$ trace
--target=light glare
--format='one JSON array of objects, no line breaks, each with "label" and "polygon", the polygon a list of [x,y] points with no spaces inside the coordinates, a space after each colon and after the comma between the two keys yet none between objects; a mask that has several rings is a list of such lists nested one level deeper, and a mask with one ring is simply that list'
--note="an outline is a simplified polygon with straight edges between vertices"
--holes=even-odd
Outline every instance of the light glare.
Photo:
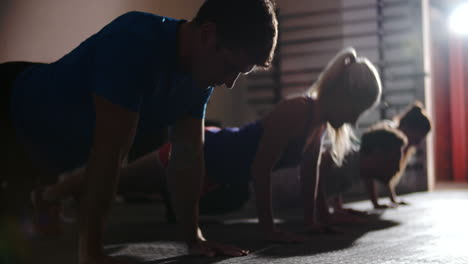
[{"label": "light glare", "polygon": [[455,9],[450,16],[449,21],[449,25],[452,31],[458,34],[467,35],[468,35],[468,3],[464,3],[455,8]]}]

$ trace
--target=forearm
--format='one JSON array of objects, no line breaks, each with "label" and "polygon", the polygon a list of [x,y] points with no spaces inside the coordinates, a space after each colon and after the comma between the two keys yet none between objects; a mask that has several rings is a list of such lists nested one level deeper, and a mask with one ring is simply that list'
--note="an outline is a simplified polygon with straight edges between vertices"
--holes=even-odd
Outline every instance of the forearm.
[{"label": "forearm", "polygon": [[254,172],[254,183],[256,202],[257,211],[258,215],[259,223],[263,231],[270,231],[275,229],[273,215],[271,197],[271,181],[270,177],[271,173],[265,169],[264,171],[260,171]]},{"label": "forearm", "polygon": [[[318,221],[323,224],[327,224],[331,223],[331,217],[329,209],[330,206],[328,202],[327,185],[327,180],[331,177],[333,177],[333,173],[337,173],[333,171],[335,163],[329,151],[321,151],[318,157],[312,159],[310,162],[306,163],[305,167],[308,171],[307,175],[311,176],[315,175],[316,176],[311,178],[316,182],[308,184],[315,184],[315,190],[313,193],[313,197],[315,204],[316,212],[312,211],[315,215],[313,215],[309,212],[306,216],[306,221]],[[339,192],[334,199],[333,204],[334,210],[341,210],[342,208],[341,194]],[[316,164],[312,160],[317,159]],[[319,170],[315,170],[318,166]],[[312,165],[317,164],[316,167]]]},{"label": "forearm", "polygon": [[377,187],[374,181],[371,177],[367,176],[363,177],[366,187],[369,198],[371,201],[374,207],[378,207],[378,202]]},{"label": "forearm", "polygon": [[396,192],[395,191],[395,187],[389,183],[388,182],[387,186],[389,194],[389,199],[390,199],[392,203],[396,204],[398,203],[397,198]]},{"label": "forearm", "polygon": [[325,224],[330,222],[330,218],[329,205],[327,201],[327,196],[324,181],[323,179],[319,179],[319,186],[316,205],[317,207],[317,212],[319,221]]},{"label": "forearm", "polygon": [[102,236],[104,220],[108,212],[116,189],[116,185],[122,160],[122,156],[117,150],[106,155],[101,155],[96,151],[92,151],[84,177],[84,187],[79,197],[79,218],[80,256],[85,258],[89,256],[102,255]]},{"label": "forearm", "polygon": [[[322,164],[322,156],[320,153],[320,144],[317,143],[306,151],[300,169],[301,191],[303,199],[304,209],[304,219],[306,223],[314,223],[317,219],[318,200],[320,197],[320,209],[323,210],[324,203],[326,203],[325,191],[321,189],[320,182],[324,180],[319,178],[323,175],[322,174],[326,175],[329,169],[326,157]],[[323,191],[323,195],[319,194]]]},{"label": "forearm", "polygon": [[304,219],[307,223],[316,222],[317,206],[317,200],[319,197],[319,179],[316,170],[316,166],[310,165],[306,167],[301,167],[301,178],[300,176],[301,184],[301,191],[304,207]]},{"label": "forearm", "polygon": [[203,183],[204,167],[204,163],[202,155],[196,155],[199,156],[188,165],[182,165],[176,161],[170,163],[168,173],[168,182],[171,194],[171,198],[176,216],[177,222],[179,224],[182,235],[182,239],[189,243],[200,240],[204,240],[198,227],[198,206],[201,193],[201,188]]}]

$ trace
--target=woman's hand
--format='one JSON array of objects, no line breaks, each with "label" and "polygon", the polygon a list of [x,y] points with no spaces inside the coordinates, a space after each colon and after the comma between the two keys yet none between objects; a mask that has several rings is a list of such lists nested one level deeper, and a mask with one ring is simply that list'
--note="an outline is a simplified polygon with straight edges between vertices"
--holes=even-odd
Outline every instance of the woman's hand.
[{"label": "woman's hand", "polygon": [[384,204],[380,204],[376,203],[378,204],[374,204],[374,209],[382,209],[395,208],[398,206],[395,204],[388,204],[390,205]]},{"label": "woman's hand", "polygon": [[397,201],[393,203],[393,204],[397,206],[400,205],[409,205],[411,204],[403,200],[397,200]]}]

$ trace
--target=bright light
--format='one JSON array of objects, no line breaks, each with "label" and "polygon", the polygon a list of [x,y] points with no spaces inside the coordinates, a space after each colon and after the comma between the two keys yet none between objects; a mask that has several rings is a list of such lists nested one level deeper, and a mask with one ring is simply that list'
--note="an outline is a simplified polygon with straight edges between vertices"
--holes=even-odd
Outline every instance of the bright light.
[{"label": "bright light", "polygon": [[459,34],[468,35],[468,3],[464,3],[455,8],[455,9],[450,16],[449,21],[449,25],[452,31]]}]

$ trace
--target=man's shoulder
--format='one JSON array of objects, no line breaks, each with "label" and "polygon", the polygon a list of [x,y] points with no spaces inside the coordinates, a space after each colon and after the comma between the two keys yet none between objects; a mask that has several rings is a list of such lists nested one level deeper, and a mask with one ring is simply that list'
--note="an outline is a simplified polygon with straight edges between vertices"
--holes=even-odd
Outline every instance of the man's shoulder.
[{"label": "man's shoulder", "polygon": [[111,24],[126,24],[129,26],[140,26],[143,24],[149,24],[149,25],[165,27],[180,21],[179,19],[163,16],[152,13],[140,11],[130,11],[121,15],[112,21]]},{"label": "man's shoulder", "polygon": [[172,18],[141,11],[129,11],[117,17],[109,23],[99,32],[101,36],[114,36],[123,34],[127,37],[136,38],[142,37],[145,38],[149,38],[164,35],[173,35],[177,25],[180,20]]},{"label": "man's shoulder", "polygon": [[150,13],[138,11],[132,11],[123,14],[115,19],[102,29],[95,37],[95,45],[105,48],[107,53],[114,53],[119,54],[119,59],[135,61],[151,61],[157,64],[167,64],[167,60],[172,60],[175,52],[177,24],[179,20],[174,19]]}]

